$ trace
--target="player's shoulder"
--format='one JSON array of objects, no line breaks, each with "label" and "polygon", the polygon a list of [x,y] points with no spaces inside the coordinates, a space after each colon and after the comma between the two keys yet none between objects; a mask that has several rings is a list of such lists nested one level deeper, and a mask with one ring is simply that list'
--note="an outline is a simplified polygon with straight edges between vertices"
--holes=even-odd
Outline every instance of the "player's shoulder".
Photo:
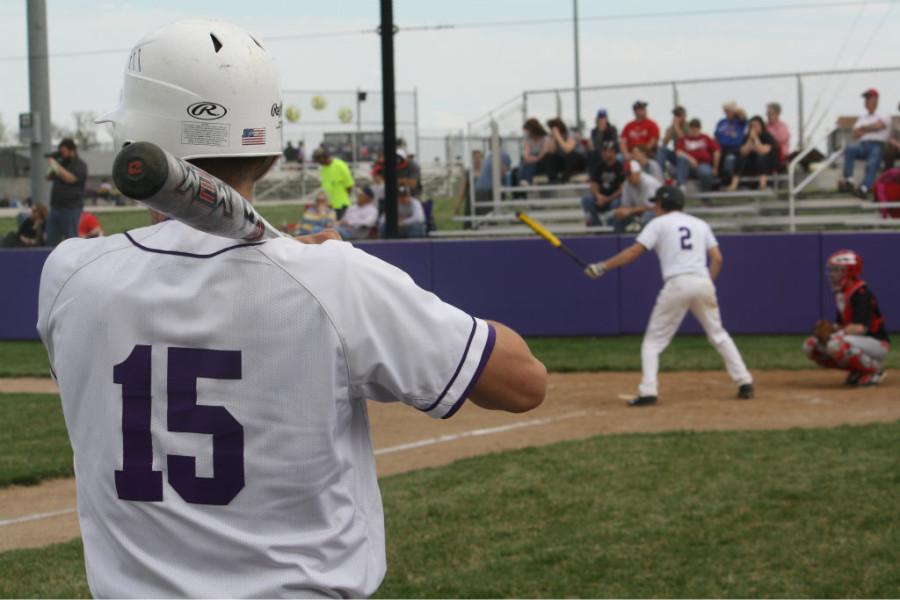
[{"label": "player's shoulder", "polygon": [[326,285],[330,287],[343,287],[347,283],[360,278],[368,272],[379,272],[391,267],[382,261],[356,248],[348,242],[332,240],[319,244],[303,244],[289,238],[280,238],[267,242],[258,248],[272,263],[277,265],[303,285]]},{"label": "player's shoulder", "polygon": [[71,273],[91,263],[105,254],[130,247],[130,243],[123,234],[114,234],[115,235],[87,239],[77,238],[70,238],[57,245],[48,257],[44,264],[43,269],[43,274]]}]

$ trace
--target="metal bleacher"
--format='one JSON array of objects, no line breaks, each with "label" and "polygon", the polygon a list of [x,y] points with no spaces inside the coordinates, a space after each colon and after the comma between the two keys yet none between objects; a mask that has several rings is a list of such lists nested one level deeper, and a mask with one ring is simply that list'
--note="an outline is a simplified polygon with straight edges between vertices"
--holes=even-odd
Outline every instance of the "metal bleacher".
[{"label": "metal bleacher", "polygon": [[[834,192],[835,169],[829,169],[843,153],[838,149],[830,155],[818,169],[801,175],[792,161],[788,174],[779,174],[769,179],[771,187],[761,190],[740,188],[735,191],[701,192],[692,182],[688,182],[685,212],[703,218],[717,231],[752,232],[777,231],[864,230],[900,229],[900,218],[883,218],[879,209],[900,208],[900,203],[878,203],[853,196]],[[469,238],[529,235],[530,230],[518,221],[516,212],[525,211],[559,235],[586,235],[612,232],[612,227],[587,227],[581,207],[581,198],[589,193],[589,184],[584,182],[561,185],[500,186],[497,198],[476,204],[481,214],[453,217],[454,221],[464,223],[467,229],[432,232],[432,236]],[[818,189],[813,189],[810,183],[820,178]],[[748,179],[741,184],[753,185],[756,181]]]}]

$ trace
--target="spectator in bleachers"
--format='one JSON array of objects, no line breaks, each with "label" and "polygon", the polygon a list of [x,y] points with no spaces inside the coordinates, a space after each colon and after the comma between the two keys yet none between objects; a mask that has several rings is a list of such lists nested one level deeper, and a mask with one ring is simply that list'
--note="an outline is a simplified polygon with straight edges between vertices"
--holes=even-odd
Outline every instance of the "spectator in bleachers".
[{"label": "spectator in bleachers", "polygon": [[546,130],[536,118],[530,118],[523,124],[524,138],[524,151],[521,164],[519,168],[519,180],[531,184],[534,175],[549,175],[548,163],[551,159],[553,145]]},{"label": "spectator in bleachers", "polygon": [[605,142],[611,141],[614,143],[616,152],[619,153],[619,138],[617,128],[610,123],[607,110],[601,107],[597,112],[595,123],[595,127],[591,130],[591,149],[600,154]]},{"label": "spectator in bleachers", "polygon": [[[879,97],[877,90],[868,88],[863,94],[866,112],[857,119],[852,130],[852,135],[856,142],[848,144],[844,151],[844,164],[843,177],[838,183],[838,189],[843,192],[854,191],[861,197],[865,197],[869,195],[880,165],[884,152],[884,147],[890,136],[890,120],[887,116],[877,112]],[[866,168],[863,182],[856,189],[853,179],[854,163],[857,159],[866,161]]]},{"label": "spectator in bleachers", "polygon": [[299,156],[299,152],[297,148],[293,146],[292,142],[288,141],[286,146],[283,151],[283,156],[285,163],[292,164],[298,161]]},{"label": "spectator in bleachers", "polygon": [[764,190],[767,184],[767,177],[778,168],[778,149],[776,140],[766,129],[763,119],[759,116],[755,116],[750,119],[746,136],[737,156],[737,161],[734,173],[727,189],[732,192],[738,188],[741,176],[759,176],[759,189]]},{"label": "spectator in bleachers", "polygon": [[607,140],[602,142],[599,149],[600,157],[590,170],[590,181],[591,193],[581,199],[582,205],[585,214],[586,226],[598,226],[609,221],[609,214],[612,209],[618,206],[617,202],[620,198],[625,175],[622,165],[617,159],[617,143],[613,140]]},{"label": "spectator in bleachers", "polygon": [[560,118],[554,118],[547,121],[547,125],[550,129],[553,156],[555,160],[550,161],[547,165],[552,165],[550,174],[551,182],[568,182],[573,175],[585,172],[587,164],[586,159],[577,131],[570,130]]},{"label": "spectator in bleachers", "polygon": [[790,132],[787,123],[780,118],[781,112],[781,105],[776,102],[769,102],[766,108],[766,115],[767,119],[766,128],[768,132],[774,139],[778,148],[778,159],[779,167],[787,161],[790,154]]},{"label": "spectator in bleachers", "polygon": [[[398,219],[398,237],[405,238],[425,237],[427,235],[426,218],[424,208],[421,202],[412,196],[409,187],[401,184],[398,188],[398,201],[397,205]],[[380,236],[384,238],[385,220],[383,215],[379,227]]]},{"label": "spectator in bleachers", "polygon": [[104,232],[98,218],[92,212],[82,212],[79,223],[78,230],[78,234],[80,238],[94,238],[103,236]]},{"label": "spectator in bleachers", "polygon": [[379,215],[375,201],[375,194],[371,187],[367,186],[359,191],[356,203],[350,206],[339,221],[337,229],[343,239],[347,240],[368,238],[372,229],[377,223]]},{"label": "spectator in bleachers", "polygon": [[737,164],[737,158],[746,137],[747,124],[745,112],[733,101],[729,101],[723,104],[724,117],[717,123],[714,135],[721,149],[721,158],[719,166],[719,175],[722,181],[730,183]]},{"label": "spectator in bleachers", "polygon": [[625,163],[626,180],[622,188],[621,202],[618,208],[613,209],[613,225],[616,233],[624,233],[627,229],[635,228],[640,229],[653,218],[655,207],[653,199],[658,188],[662,185],[660,181],[644,172],[637,161],[631,160]]},{"label": "spectator in bleachers", "polygon": [[677,161],[676,176],[677,184],[683,189],[689,177],[696,177],[699,181],[701,191],[707,191],[713,188],[715,181],[715,176],[721,156],[719,145],[714,139],[702,132],[702,125],[700,119],[694,118],[689,122],[687,135],[681,136],[676,144]]},{"label": "spectator in bleachers", "polygon": [[655,156],[660,134],[658,125],[647,116],[647,103],[638,99],[633,105],[634,120],[630,121],[622,130],[621,143],[621,150],[626,160],[631,159],[631,151],[639,145],[649,156]]},{"label": "spectator in bleachers", "polygon": [[421,169],[413,154],[408,154],[405,148],[397,148],[397,175],[398,185],[406,185],[415,196],[420,196],[423,190],[421,180]]},{"label": "spectator in bleachers", "polygon": [[[480,172],[475,182],[476,214],[480,214],[478,205],[492,201],[493,187],[493,155],[489,153],[482,163]],[[511,167],[511,160],[510,156],[506,151],[502,149],[502,141],[501,139],[500,176],[500,185],[503,186],[509,185],[509,179]]]},{"label": "spectator in bleachers", "polygon": [[317,233],[325,229],[333,228],[337,219],[336,211],[331,207],[328,194],[323,190],[319,190],[316,195],[315,199],[315,203],[307,207],[301,218],[297,234],[302,235]]},{"label": "spectator in bleachers", "polygon": [[656,179],[661,183],[665,182],[662,169],[656,161],[648,157],[641,145],[634,147],[631,152],[631,160],[637,161],[641,166],[642,170]]},{"label": "spectator in bleachers", "polygon": [[8,233],[3,240],[2,246],[7,248],[22,247],[35,247],[44,245],[45,241],[45,228],[49,211],[48,206],[37,202],[31,209],[30,215],[21,220],[17,231]]},{"label": "spectator in bleachers", "polygon": [[685,107],[677,106],[672,110],[672,121],[669,127],[665,131],[656,156],[656,161],[659,165],[663,174],[663,180],[668,166],[671,165],[674,169],[677,165],[677,142],[688,133],[688,127]]}]

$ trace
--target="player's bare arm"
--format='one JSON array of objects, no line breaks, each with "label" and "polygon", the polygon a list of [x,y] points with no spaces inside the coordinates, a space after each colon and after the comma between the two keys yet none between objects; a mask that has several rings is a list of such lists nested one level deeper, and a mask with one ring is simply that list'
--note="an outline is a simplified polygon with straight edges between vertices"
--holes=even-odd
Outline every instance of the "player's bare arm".
[{"label": "player's bare arm", "polygon": [[608,260],[590,264],[584,271],[590,278],[598,278],[608,271],[624,266],[631,263],[643,254],[647,249],[639,243],[635,243]]},{"label": "player's bare arm", "polygon": [[547,372],[544,365],[534,357],[524,340],[514,331],[499,323],[491,322],[495,331],[495,345],[483,372],[470,395],[470,400],[480,407],[491,410],[499,410],[516,413],[527,412],[542,404],[546,391]]},{"label": "player's bare arm", "polygon": [[716,280],[721,270],[724,260],[718,245],[708,249],[710,277],[714,280]]}]

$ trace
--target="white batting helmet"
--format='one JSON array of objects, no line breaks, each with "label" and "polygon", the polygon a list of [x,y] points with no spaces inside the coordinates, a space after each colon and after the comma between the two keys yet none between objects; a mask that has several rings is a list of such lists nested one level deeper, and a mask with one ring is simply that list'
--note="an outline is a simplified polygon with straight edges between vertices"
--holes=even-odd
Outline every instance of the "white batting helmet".
[{"label": "white batting helmet", "polygon": [[212,20],[184,20],[163,27],[147,35],[136,44],[129,55],[119,108],[96,122],[111,123],[116,151],[131,142],[145,141],[154,143],[180,158],[242,157],[280,155],[282,150],[282,100],[278,73],[273,58],[250,33],[229,23]]}]

